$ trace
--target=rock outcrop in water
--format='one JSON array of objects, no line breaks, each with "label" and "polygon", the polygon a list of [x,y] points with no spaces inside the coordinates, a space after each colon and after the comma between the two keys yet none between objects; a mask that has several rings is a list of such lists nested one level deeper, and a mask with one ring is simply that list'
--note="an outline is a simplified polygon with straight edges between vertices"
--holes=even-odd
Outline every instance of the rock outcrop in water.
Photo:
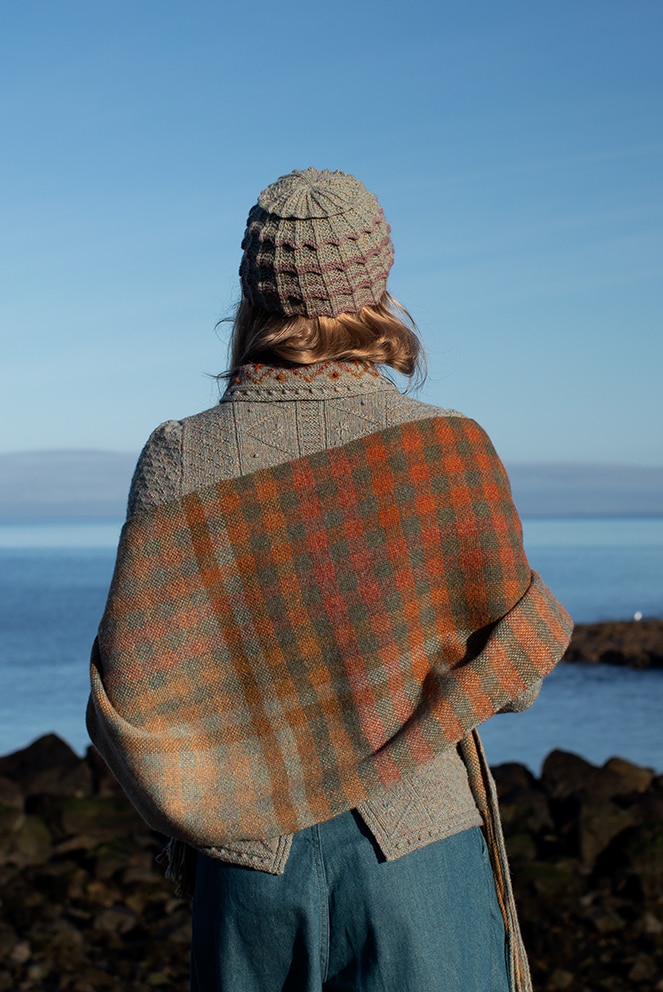
[{"label": "rock outcrop in water", "polygon": [[[93,750],[80,760],[61,739],[49,734],[26,749],[0,759],[0,992],[23,990],[91,992],[115,991],[188,990],[189,903],[177,898],[155,861],[163,839],[145,828]],[[495,768],[520,915],[537,989],[543,992],[623,992],[663,990],[663,777],[614,757],[600,769],[573,755],[556,750],[547,757],[540,780],[518,763]]]},{"label": "rock outcrop in water", "polygon": [[638,621],[611,621],[577,625],[574,631],[571,643],[563,660],[569,662],[600,663],[625,666],[638,669],[655,668],[663,668],[663,619],[649,619]]}]

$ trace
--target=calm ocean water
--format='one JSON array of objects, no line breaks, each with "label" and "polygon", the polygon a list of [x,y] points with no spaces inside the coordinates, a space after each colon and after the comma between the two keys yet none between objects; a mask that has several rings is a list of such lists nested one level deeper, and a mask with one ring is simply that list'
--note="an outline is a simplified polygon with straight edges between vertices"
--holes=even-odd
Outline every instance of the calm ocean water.
[{"label": "calm ocean water", "polygon": [[[0,754],[19,748],[47,731],[56,731],[82,753],[88,742],[84,725],[89,649],[106,599],[120,523],[0,524]],[[600,764],[614,753],[663,772],[662,671],[636,672],[603,666],[561,666],[546,681],[538,702],[526,714],[496,716],[484,726],[483,736],[491,762],[522,761],[538,773],[542,759],[554,746],[575,751]],[[638,611],[646,617],[663,617],[663,519],[584,519],[525,520],[525,541],[530,561],[578,622],[611,619],[630,619]]]}]

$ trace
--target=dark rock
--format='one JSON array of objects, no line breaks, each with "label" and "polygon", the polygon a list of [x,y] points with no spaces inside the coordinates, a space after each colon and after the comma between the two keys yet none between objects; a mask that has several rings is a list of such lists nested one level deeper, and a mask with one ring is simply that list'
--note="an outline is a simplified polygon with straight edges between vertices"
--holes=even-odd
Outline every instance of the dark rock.
[{"label": "dark rock", "polygon": [[637,767],[621,759],[611,758],[601,767],[592,764],[576,754],[560,750],[553,750],[545,759],[542,769],[541,785],[553,799],[563,799],[573,796],[584,797],[591,802],[595,802],[646,790],[653,781],[654,776],[651,770]]},{"label": "dark rock", "polygon": [[500,806],[505,834],[510,837],[519,831],[524,831],[534,836],[548,833],[553,827],[553,822],[547,797],[541,789],[514,789],[501,800]]},{"label": "dark rock", "polygon": [[[16,829],[24,819],[24,814],[22,810],[15,807],[5,806],[0,804],[0,837],[6,836],[7,834]],[[2,843],[0,840],[0,850],[2,847]]]},{"label": "dark rock", "polygon": [[657,973],[656,964],[649,955],[639,954],[635,960],[627,976],[630,981],[637,983],[648,981],[656,977]]},{"label": "dark rock", "polygon": [[615,801],[622,806],[635,808],[639,822],[646,823],[663,822],[663,779],[659,778],[655,779],[650,788],[643,794],[631,794],[625,797],[616,797]]},{"label": "dark rock", "polygon": [[[54,746],[65,762],[59,770],[53,759],[53,737],[3,760],[0,786],[0,922],[0,992],[37,988],[44,992],[147,992],[150,988],[188,992],[189,902],[177,898],[154,860],[164,840],[144,826],[92,749],[82,763],[67,747]],[[663,974],[662,917],[663,778],[615,757],[600,768],[576,756],[557,751],[548,756],[540,781],[525,768],[513,763],[495,768],[515,893],[536,987],[543,992],[632,992],[657,988],[656,976]],[[77,795],[67,777],[83,764],[87,767],[91,792]]]},{"label": "dark rock", "polygon": [[5,924],[0,924],[0,962],[10,956],[18,941],[16,933],[12,927]]},{"label": "dark rock", "polygon": [[603,663],[643,669],[663,667],[663,620],[653,619],[637,621],[611,622],[577,625],[573,633],[572,639],[563,660],[569,662]]},{"label": "dark rock", "polygon": [[600,787],[600,777],[598,768],[576,754],[560,750],[553,750],[546,758],[542,767],[541,781],[546,792],[554,799],[564,799],[570,796],[581,794],[589,790],[593,792],[604,792]]},{"label": "dark rock", "polygon": [[529,831],[521,831],[513,832],[508,835],[508,847],[509,857],[511,862],[530,862],[537,856],[537,846],[534,839]]},{"label": "dark rock", "polygon": [[142,829],[143,824],[131,805],[124,798],[108,796],[96,796],[87,798],[72,797],[63,799],[60,808],[60,823],[65,834],[80,834],[90,837],[97,837],[97,844],[102,840],[125,836],[135,830]]},{"label": "dark rock", "polygon": [[16,964],[23,964],[31,959],[32,952],[30,942],[25,940],[16,943],[9,956],[11,961]]},{"label": "dark rock", "polygon": [[614,795],[621,795],[646,792],[654,781],[654,773],[651,769],[638,766],[620,757],[613,757],[604,763],[603,769],[607,772],[621,780],[620,791]]},{"label": "dark rock", "polygon": [[59,796],[74,795],[89,795],[92,789],[92,772],[86,761],[79,758],[71,748],[55,734],[50,734],[38,739],[26,748],[0,758],[0,775],[20,784],[23,794],[27,796],[42,793]]},{"label": "dark rock", "polygon": [[651,912],[645,912],[641,918],[637,922],[637,929],[645,934],[650,934],[657,937],[663,933],[663,923]]},{"label": "dark rock", "polygon": [[52,840],[51,835],[44,823],[38,817],[21,815],[19,820],[14,824],[13,828],[4,832],[0,836],[0,862],[23,866],[41,864],[47,861],[52,851]]},{"label": "dark rock", "polygon": [[[115,873],[127,868],[131,864],[133,850],[130,837],[118,837],[110,842],[99,844],[89,853],[92,860],[94,874],[97,879],[104,880],[110,879]],[[154,870],[149,871],[149,881],[153,880]]]},{"label": "dark rock", "polygon": [[570,972],[561,968],[555,968],[550,977],[546,985],[547,992],[561,992],[572,987],[574,983],[574,975]]},{"label": "dark rock", "polygon": [[514,869],[514,876],[520,881],[530,883],[532,890],[548,897],[552,897],[556,900],[563,895],[575,894],[580,887],[577,864],[569,859],[559,860],[552,862],[537,861],[533,860]]},{"label": "dark rock", "polygon": [[625,920],[613,908],[603,905],[599,905],[591,908],[586,915],[592,922],[599,933],[612,933],[623,930],[625,925]]},{"label": "dark rock", "polygon": [[133,929],[137,924],[137,917],[128,907],[121,906],[112,906],[97,913],[94,918],[94,927],[99,930],[111,933],[118,933],[123,934]]},{"label": "dark rock", "polygon": [[531,789],[536,786],[536,780],[533,774],[524,765],[514,762],[507,762],[492,768],[492,772],[497,788],[498,795],[501,800],[515,790],[523,791]]},{"label": "dark rock", "polygon": [[93,788],[94,794],[100,796],[119,796],[124,798],[124,794],[119,784],[108,768],[100,754],[94,746],[90,745],[87,751],[85,760],[92,774]]},{"label": "dark rock", "polygon": [[608,846],[613,839],[624,830],[633,825],[637,818],[632,809],[623,809],[606,800],[581,802],[578,820],[577,831],[579,855],[584,865],[592,867],[597,858]]},{"label": "dark rock", "polygon": [[[516,841],[516,835],[525,833],[533,837],[550,830],[553,825],[547,797],[527,768],[515,763],[506,763],[493,769],[493,774],[496,782],[505,834],[508,838],[513,852],[512,856],[517,857],[515,850],[517,844],[523,850],[523,840]],[[531,849],[531,856],[535,857],[536,851]]]},{"label": "dark rock", "polygon": [[597,869],[605,873],[610,872],[620,884],[623,889],[634,893],[647,903],[656,906],[663,897],[663,822],[659,821],[628,828],[616,837],[599,862]]},{"label": "dark rock", "polygon": [[0,806],[15,809],[23,810],[24,806],[24,797],[23,792],[19,785],[11,779],[6,777],[0,777]]}]

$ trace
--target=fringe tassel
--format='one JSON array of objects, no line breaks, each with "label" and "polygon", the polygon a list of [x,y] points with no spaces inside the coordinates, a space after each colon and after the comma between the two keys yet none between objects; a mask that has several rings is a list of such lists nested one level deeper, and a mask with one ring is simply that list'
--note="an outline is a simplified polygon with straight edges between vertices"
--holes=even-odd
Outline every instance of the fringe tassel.
[{"label": "fringe tassel", "polygon": [[157,863],[166,863],[165,877],[175,883],[175,894],[182,898],[192,898],[195,884],[196,851],[184,842],[171,838],[156,859]]},{"label": "fringe tassel", "polygon": [[461,741],[459,747],[468,772],[471,789],[484,821],[498,899],[504,920],[508,946],[511,982],[511,992],[533,992],[527,954],[522,940],[510,875],[506,849],[501,824],[496,787],[477,730]]}]

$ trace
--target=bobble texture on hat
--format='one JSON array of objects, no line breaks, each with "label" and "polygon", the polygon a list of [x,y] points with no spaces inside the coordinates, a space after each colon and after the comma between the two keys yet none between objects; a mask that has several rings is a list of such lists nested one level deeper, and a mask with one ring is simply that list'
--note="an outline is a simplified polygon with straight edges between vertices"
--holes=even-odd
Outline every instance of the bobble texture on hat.
[{"label": "bobble texture on hat", "polygon": [[356,312],[366,305],[378,303],[384,292],[394,256],[389,227],[377,198],[354,177],[344,172],[310,169],[292,171],[261,192],[258,202],[250,211],[242,247],[244,251],[240,268],[240,275],[244,297],[267,311],[288,316],[336,316],[344,312]]}]

